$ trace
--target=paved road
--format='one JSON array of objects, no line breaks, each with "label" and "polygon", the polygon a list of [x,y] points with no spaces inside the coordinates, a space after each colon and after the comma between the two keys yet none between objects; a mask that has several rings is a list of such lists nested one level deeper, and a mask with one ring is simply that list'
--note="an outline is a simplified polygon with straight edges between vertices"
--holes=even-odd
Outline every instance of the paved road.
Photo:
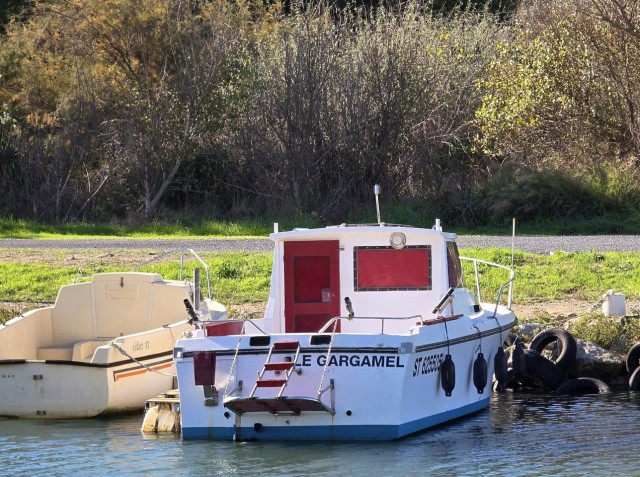
[{"label": "paved road", "polygon": [[[0,239],[0,248],[50,249],[93,249],[108,250],[145,249],[162,251],[166,250],[191,248],[198,252],[235,251],[272,251],[273,245],[269,239],[208,239],[174,240],[89,239],[53,240],[22,239]],[[640,235],[617,235],[615,236],[517,236],[514,243],[515,249],[527,252],[547,254],[554,251],[572,252],[577,251],[640,251]],[[458,243],[460,248],[478,247],[482,248],[491,247],[512,249],[512,238],[504,236],[458,236]]]}]

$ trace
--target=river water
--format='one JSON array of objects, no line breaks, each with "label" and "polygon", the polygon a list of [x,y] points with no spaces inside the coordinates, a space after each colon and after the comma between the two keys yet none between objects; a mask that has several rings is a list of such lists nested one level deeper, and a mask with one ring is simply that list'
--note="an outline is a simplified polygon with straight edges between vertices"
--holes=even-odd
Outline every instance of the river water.
[{"label": "river water", "polygon": [[486,476],[640,476],[640,463],[637,433],[640,420],[640,393],[617,393],[606,395],[564,396],[507,393],[499,395],[494,393],[488,410],[398,441],[333,443],[319,442],[252,442],[246,443],[195,441],[185,441],[174,435],[141,435],[142,416],[65,421],[0,419],[0,476],[120,476],[129,475],[152,476],[351,476]]}]

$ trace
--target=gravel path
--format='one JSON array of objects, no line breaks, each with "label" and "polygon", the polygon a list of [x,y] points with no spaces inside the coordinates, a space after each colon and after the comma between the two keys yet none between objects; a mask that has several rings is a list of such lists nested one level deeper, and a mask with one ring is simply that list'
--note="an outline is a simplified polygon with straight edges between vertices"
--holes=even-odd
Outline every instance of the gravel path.
[{"label": "gravel path", "polygon": [[[118,250],[134,249],[157,250],[182,249],[191,248],[198,252],[238,251],[257,252],[268,252],[273,250],[272,240],[266,239],[197,239],[185,240],[103,239],[72,239],[50,240],[28,239],[0,239],[0,248],[27,249],[85,249]],[[527,252],[547,254],[556,251],[576,252],[581,251],[640,251],[640,235],[603,235],[594,236],[516,236],[514,245],[515,249]],[[507,236],[458,236],[458,244],[460,248],[478,247],[483,248],[491,247],[511,249],[512,245],[512,238]]]}]

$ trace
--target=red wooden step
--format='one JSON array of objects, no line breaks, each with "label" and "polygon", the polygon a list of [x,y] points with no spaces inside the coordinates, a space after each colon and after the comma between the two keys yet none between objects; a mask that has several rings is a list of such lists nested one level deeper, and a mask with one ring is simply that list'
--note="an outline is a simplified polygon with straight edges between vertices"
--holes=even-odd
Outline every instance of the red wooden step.
[{"label": "red wooden step", "polygon": [[297,341],[280,341],[282,342],[277,342],[273,344],[273,348],[275,349],[282,350],[294,350],[298,348],[299,346],[299,342]]},{"label": "red wooden step", "polygon": [[279,387],[283,386],[286,382],[286,379],[260,379],[256,381],[256,386],[259,387]]},{"label": "red wooden step", "polygon": [[270,371],[284,371],[288,370],[292,368],[294,364],[293,362],[269,362],[264,365],[264,369]]}]

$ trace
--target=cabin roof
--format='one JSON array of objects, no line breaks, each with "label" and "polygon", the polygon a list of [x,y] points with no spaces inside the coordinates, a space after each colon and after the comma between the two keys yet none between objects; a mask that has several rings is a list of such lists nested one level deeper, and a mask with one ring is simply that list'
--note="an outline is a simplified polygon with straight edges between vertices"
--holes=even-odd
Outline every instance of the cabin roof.
[{"label": "cabin roof", "polygon": [[414,227],[409,225],[389,224],[384,223],[376,224],[345,224],[330,226],[323,228],[297,228],[290,231],[279,232],[270,234],[270,238],[275,241],[281,241],[293,239],[305,239],[315,237],[328,237],[351,236],[361,234],[380,234],[389,235],[395,232],[400,232],[413,235],[422,235],[428,237],[440,237],[448,241],[455,241],[457,235],[453,233],[444,232],[440,230]]}]

